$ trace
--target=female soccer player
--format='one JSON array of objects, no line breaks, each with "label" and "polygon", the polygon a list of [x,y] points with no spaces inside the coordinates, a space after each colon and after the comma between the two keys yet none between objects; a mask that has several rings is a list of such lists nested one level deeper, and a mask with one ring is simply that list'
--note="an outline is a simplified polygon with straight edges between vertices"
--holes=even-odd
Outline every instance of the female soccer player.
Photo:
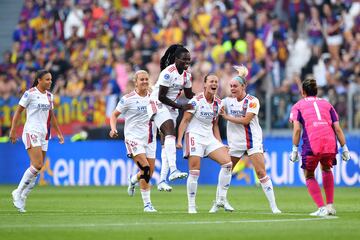
[{"label": "female soccer player", "polygon": [[156,209],[152,205],[150,197],[150,186],[149,182],[154,171],[156,150],[156,129],[149,120],[147,116],[146,109],[149,104],[149,75],[145,70],[140,70],[135,73],[135,90],[124,96],[120,100],[116,108],[111,115],[110,122],[111,129],[109,134],[111,138],[117,137],[118,133],[116,129],[116,122],[120,114],[124,114],[125,122],[124,133],[126,146],[128,155],[132,158],[139,168],[139,173],[133,176],[129,181],[129,185],[128,192],[130,196],[134,196],[135,186],[138,180],[144,205],[144,212],[156,212]]},{"label": "female soccer player", "polygon": [[[302,93],[303,99],[299,100],[292,108],[290,116],[290,120],[293,124],[293,146],[290,160],[294,162],[299,161],[298,151],[298,147],[300,139],[301,127],[303,131],[302,137],[303,141],[301,156],[302,156],[302,167],[305,175],[307,188],[310,195],[319,209],[309,215],[318,216],[335,215],[336,211],[333,205],[334,199],[334,180],[331,168],[336,162],[337,146],[336,137],[342,146],[342,159],[348,162],[350,156],[345,137],[339,123],[338,115],[332,105],[324,99],[316,97],[317,93],[317,87],[316,80],[312,77],[307,77],[302,84]],[[321,166],[323,183],[327,205],[325,206],[320,188],[318,183],[314,176],[314,172],[317,167],[319,162]]]},{"label": "female soccer player", "polygon": [[36,179],[39,172],[43,166],[48,146],[48,141],[50,137],[50,123],[54,126],[61,144],[64,143],[64,139],[54,114],[53,111],[54,107],[53,103],[54,99],[53,95],[48,90],[50,89],[52,82],[52,74],[46,70],[41,70],[36,73],[35,80],[31,89],[27,90],[21,98],[13,118],[10,133],[10,139],[12,143],[16,143],[16,127],[22,113],[26,108],[26,120],[23,131],[22,139],[30,159],[30,167],[25,172],[17,188],[12,193],[13,203],[19,212],[26,212],[25,207],[27,197],[36,184]]},{"label": "female soccer player", "polygon": [[185,111],[192,108],[191,104],[180,105],[176,101],[184,90],[186,98],[191,99],[194,95],[191,88],[191,74],[187,71],[191,60],[189,51],[181,45],[176,44],[169,47],[161,59],[161,70],[158,80],[150,97],[150,104],[148,107],[147,111],[150,118],[164,135],[164,150],[170,171],[169,179],[170,181],[187,177],[187,173],[181,172],[176,168],[176,158],[175,133],[176,119],[178,115],[178,109]]},{"label": "female soccer player", "polygon": [[257,98],[246,93],[247,83],[245,79],[247,75],[248,71],[244,65],[236,68],[240,72],[238,76],[231,80],[230,86],[232,97],[223,98],[223,106],[221,109],[220,113],[227,122],[227,135],[230,155],[234,167],[244,154],[247,154],[253,165],[263,190],[269,202],[271,209],[274,214],[281,213],[276,204],[272,182],[269,176],[266,175],[263,151],[262,136],[262,131],[258,119],[258,114],[260,106],[259,101]]},{"label": "female soccer player", "polygon": [[178,149],[182,147],[182,138],[186,129],[184,156],[188,157],[189,165],[189,176],[187,180],[188,213],[197,213],[195,199],[197,190],[198,180],[200,173],[200,161],[202,157],[207,156],[219,163],[221,165],[221,169],[219,173],[216,200],[209,212],[214,213],[218,211],[221,206],[227,211],[232,211],[234,210],[227,200],[227,192],[230,185],[232,164],[231,160],[226,147],[222,144],[220,134],[218,123],[218,115],[220,110],[221,100],[215,96],[219,85],[219,81],[217,75],[210,74],[205,77],[205,91],[196,96],[189,101],[194,108],[186,111],[179,126],[177,145]]}]

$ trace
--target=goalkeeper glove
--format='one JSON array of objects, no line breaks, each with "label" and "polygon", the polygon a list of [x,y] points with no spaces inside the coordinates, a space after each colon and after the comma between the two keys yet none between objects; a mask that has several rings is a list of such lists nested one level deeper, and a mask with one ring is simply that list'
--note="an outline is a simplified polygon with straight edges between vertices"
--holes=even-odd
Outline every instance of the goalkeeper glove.
[{"label": "goalkeeper glove", "polygon": [[298,146],[294,145],[293,145],[291,154],[290,155],[290,161],[295,162],[299,161],[298,148]]},{"label": "goalkeeper glove", "polygon": [[342,147],[342,160],[344,161],[348,161],[350,158],[350,153],[346,144],[345,143]]}]

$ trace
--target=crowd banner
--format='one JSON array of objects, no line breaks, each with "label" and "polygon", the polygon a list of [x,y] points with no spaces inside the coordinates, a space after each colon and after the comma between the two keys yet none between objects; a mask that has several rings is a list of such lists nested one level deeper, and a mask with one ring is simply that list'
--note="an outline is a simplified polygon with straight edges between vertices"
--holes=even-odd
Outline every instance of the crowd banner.
[{"label": "crowd banner", "polygon": [[[39,177],[39,185],[72,186],[103,185],[127,185],[127,175],[136,173],[138,167],[127,156],[123,141],[101,141],[67,142],[61,146],[54,138],[49,144],[49,149],[44,166]],[[291,150],[291,137],[265,137],[265,163],[267,172],[276,186],[303,186],[305,182],[299,162],[295,163],[289,162],[289,154]],[[0,144],[0,184],[17,184],[29,164],[28,156],[21,141],[15,144],[7,143]],[[337,164],[334,168],[334,178],[336,186],[360,186],[360,137],[347,137],[349,148],[351,152],[351,160],[347,162],[341,161],[341,155],[337,155]],[[199,184],[217,184],[219,165],[206,157],[201,163],[201,175],[199,179]],[[253,171],[249,165],[243,171],[233,174],[231,185],[252,185],[256,183]],[[160,167],[161,167],[160,156],[161,148],[158,142],[156,166],[152,181],[154,185],[159,181]],[[177,166],[183,171],[188,171],[187,160],[182,158],[182,150],[177,150]],[[174,184],[185,184],[186,180],[174,181]],[[316,176],[321,184],[321,174],[318,170]]]}]

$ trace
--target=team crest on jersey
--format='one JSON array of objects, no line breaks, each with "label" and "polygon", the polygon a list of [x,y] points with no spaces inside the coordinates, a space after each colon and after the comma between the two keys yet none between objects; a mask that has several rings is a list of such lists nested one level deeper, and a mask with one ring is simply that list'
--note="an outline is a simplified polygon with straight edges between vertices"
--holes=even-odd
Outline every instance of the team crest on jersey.
[{"label": "team crest on jersey", "polygon": [[123,98],[121,98],[120,103],[120,104],[124,104],[124,102],[125,102]]},{"label": "team crest on jersey", "polygon": [[257,105],[256,102],[251,102],[249,105],[250,108],[256,108]]},{"label": "team crest on jersey", "polygon": [[26,93],[25,91],[24,98],[27,98],[29,95],[27,91]]},{"label": "team crest on jersey", "polygon": [[214,107],[213,105],[213,109],[214,113],[218,112],[218,106],[217,103]]},{"label": "team crest on jersey", "polygon": [[191,104],[194,108],[196,105],[196,101],[192,101]]},{"label": "team crest on jersey", "polygon": [[170,77],[170,75],[169,74],[165,74],[164,77],[164,79],[168,80]]}]

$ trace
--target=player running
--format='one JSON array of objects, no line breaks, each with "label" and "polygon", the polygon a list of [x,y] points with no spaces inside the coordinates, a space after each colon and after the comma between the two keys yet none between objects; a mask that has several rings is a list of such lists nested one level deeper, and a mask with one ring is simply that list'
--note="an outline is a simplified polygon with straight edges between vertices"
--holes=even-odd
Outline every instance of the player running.
[{"label": "player running", "polygon": [[156,150],[156,129],[149,120],[147,116],[146,109],[149,104],[150,99],[149,88],[149,76],[147,72],[143,70],[140,70],[135,73],[135,90],[122,97],[116,107],[111,116],[110,121],[111,130],[109,134],[111,138],[117,137],[118,133],[116,129],[116,122],[120,114],[124,114],[125,121],[124,132],[125,140],[128,156],[132,158],[139,168],[139,173],[129,178],[129,182],[128,195],[133,196],[135,192],[135,184],[139,181],[144,208],[144,212],[155,212],[157,211],[152,205],[150,197],[150,186],[149,182],[154,171]]}]

